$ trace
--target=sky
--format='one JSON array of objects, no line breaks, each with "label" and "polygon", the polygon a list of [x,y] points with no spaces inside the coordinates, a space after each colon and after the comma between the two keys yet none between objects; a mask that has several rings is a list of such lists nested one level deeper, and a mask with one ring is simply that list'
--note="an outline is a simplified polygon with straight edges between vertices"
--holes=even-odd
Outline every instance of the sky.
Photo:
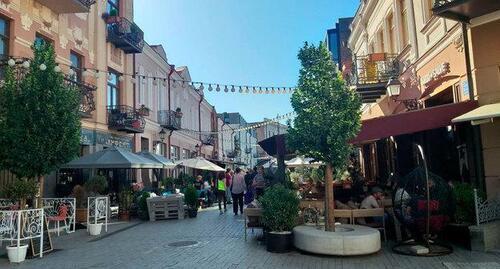
[{"label": "sky", "polygon": [[[305,41],[317,44],[325,38],[326,30],[333,27],[338,18],[354,16],[359,0],[140,0],[134,2],[134,20],[145,33],[145,38],[149,45],[162,44],[166,52],[169,63],[178,66],[188,66],[192,81],[210,82],[239,85],[257,85],[271,87],[293,87],[297,83],[300,66],[297,56],[298,51]],[[205,96],[218,112],[240,112],[247,122],[261,121],[265,118],[273,118],[293,111],[288,94],[272,95],[262,95],[216,92],[209,92],[205,86]]]}]

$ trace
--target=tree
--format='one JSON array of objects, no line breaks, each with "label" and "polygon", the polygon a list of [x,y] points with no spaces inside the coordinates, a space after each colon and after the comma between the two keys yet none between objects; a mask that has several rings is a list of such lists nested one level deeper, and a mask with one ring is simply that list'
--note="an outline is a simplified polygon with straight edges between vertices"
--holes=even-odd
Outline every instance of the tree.
[{"label": "tree", "polygon": [[80,95],[76,87],[65,83],[62,72],[57,72],[54,49],[49,43],[41,45],[33,46],[34,58],[31,62],[29,68],[22,66],[7,67],[5,71],[5,82],[0,88],[0,168],[9,170],[20,179],[37,179],[40,186],[40,196],[43,197],[44,176],[55,170],[58,166],[71,160],[78,154],[80,141],[80,118],[79,113]]},{"label": "tree", "polygon": [[344,168],[352,149],[348,142],[358,134],[360,127],[360,112],[361,102],[359,97],[355,91],[348,88],[332,62],[330,53],[322,42],[318,47],[305,43],[304,47],[299,50],[298,57],[302,65],[299,78],[298,86],[291,98],[291,104],[297,115],[292,126],[289,126],[287,141],[290,148],[302,155],[308,156],[325,163],[325,184],[326,227],[327,231],[335,231],[333,211],[334,207],[333,186],[333,171]]}]

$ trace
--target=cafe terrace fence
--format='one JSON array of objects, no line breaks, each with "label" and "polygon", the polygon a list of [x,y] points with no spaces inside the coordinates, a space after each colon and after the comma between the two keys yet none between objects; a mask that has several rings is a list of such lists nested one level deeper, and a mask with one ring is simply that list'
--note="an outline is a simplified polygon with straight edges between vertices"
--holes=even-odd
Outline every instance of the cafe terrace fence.
[{"label": "cafe terrace fence", "polygon": [[478,194],[476,189],[474,189],[475,212],[476,216],[476,225],[478,225],[498,220],[500,220],[500,196],[497,196],[490,199],[483,200]]},{"label": "cafe terrace fence", "polygon": [[43,231],[44,209],[28,209],[26,210],[6,210],[0,211],[0,242],[7,241],[12,244],[16,241],[15,245],[18,247],[22,244],[27,244],[26,240],[35,239],[39,238],[40,242],[40,248],[39,252],[41,258],[43,255]]}]

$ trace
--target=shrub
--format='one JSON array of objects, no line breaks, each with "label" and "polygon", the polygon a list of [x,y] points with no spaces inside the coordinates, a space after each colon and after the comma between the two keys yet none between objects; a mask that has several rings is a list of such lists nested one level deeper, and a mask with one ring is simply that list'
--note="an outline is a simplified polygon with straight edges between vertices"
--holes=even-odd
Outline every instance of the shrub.
[{"label": "shrub", "polygon": [[184,195],[186,205],[190,208],[193,209],[197,208],[198,204],[198,196],[195,188],[193,185],[189,185],[186,189]]},{"label": "shrub", "polygon": [[143,192],[141,196],[140,195],[138,203],[139,209],[139,217],[144,220],[150,219],[149,218],[149,214],[147,206],[147,198],[151,197],[149,192]]},{"label": "shrub", "polygon": [[131,209],[134,195],[134,193],[132,190],[128,189],[123,189],[119,194],[119,209],[122,211],[128,211]]},{"label": "shrub", "polygon": [[278,184],[266,190],[264,194],[259,200],[262,205],[263,211],[262,221],[266,227],[270,229],[270,231],[276,232],[291,231],[296,224],[299,210],[299,199],[294,191],[288,189],[283,186]]},{"label": "shrub", "polygon": [[[453,194],[455,201],[456,206],[455,211],[455,215],[454,215],[456,223],[474,223],[475,217],[474,188],[470,184],[464,183],[455,183],[453,187]],[[478,195],[484,198],[484,194],[478,191]]]},{"label": "shrub", "polygon": [[98,194],[103,194],[108,186],[107,178],[101,175],[97,175],[92,178],[86,181],[84,185],[86,191],[93,195]]},{"label": "shrub", "polygon": [[6,198],[14,200],[19,201],[22,206],[26,205],[26,200],[34,198],[38,192],[38,185],[36,181],[32,180],[22,180],[18,179],[6,185],[3,190],[3,194]]}]

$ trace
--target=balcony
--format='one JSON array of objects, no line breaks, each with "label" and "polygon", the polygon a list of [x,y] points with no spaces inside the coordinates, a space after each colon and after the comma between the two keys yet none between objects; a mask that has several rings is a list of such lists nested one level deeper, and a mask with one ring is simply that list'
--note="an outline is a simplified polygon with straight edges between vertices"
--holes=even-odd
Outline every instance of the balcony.
[{"label": "balcony", "polygon": [[112,43],[118,48],[122,49],[126,54],[141,53],[143,49],[144,45],[144,34],[142,30],[134,23],[130,21],[123,17],[113,16],[104,16],[107,24],[107,41]]},{"label": "balcony", "polygon": [[143,117],[133,108],[129,106],[121,105],[107,107],[108,127],[111,129],[124,132],[131,133],[143,133],[145,126],[145,121]]},{"label": "balcony", "polygon": [[80,114],[82,118],[88,118],[92,117],[92,112],[96,109],[95,105],[94,96],[94,92],[96,91],[97,87],[94,85],[83,82],[79,82],[68,76],[66,76],[65,81],[67,85],[77,88],[81,95],[81,101],[79,111],[80,109]]},{"label": "balcony", "polygon": [[213,134],[208,135],[206,134],[201,134],[201,141],[203,145],[214,146],[217,139],[217,136]]},{"label": "balcony", "polygon": [[438,16],[458,21],[468,23],[470,20],[480,16],[500,10],[500,0],[436,0],[434,4],[433,11],[436,16]]},{"label": "balcony", "polygon": [[158,111],[158,122],[162,128],[164,128],[168,130],[179,130],[181,129],[181,125],[182,113],[179,111],[165,110],[162,110]]},{"label": "balcony", "polygon": [[92,5],[96,3],[96,0],[36,0],[43,5],[50,9],[54,12],[58,14],[75,13],[89,13]]},{"label": "balcony", "polygon": [[385,94],[386,94],[386,87],[387,83],[391,77],[397,77],[399,74],[399,65],[395,55],[384,53],[375,53],[365,56],[357,56],[355,59],[355,65],[353,75],[350,84],[356,88],[362,99],[363,103],[372,103]]}]

